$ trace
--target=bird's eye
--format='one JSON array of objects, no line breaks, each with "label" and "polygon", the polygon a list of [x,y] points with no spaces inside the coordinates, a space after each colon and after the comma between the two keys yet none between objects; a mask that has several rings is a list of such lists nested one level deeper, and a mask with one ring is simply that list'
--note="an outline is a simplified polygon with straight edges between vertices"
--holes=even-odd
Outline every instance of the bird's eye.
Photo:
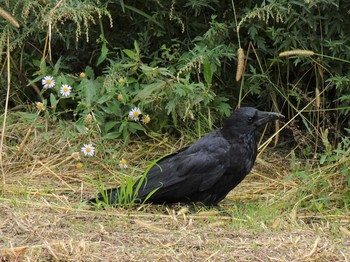
[{"label": "bird's eye", "polygon": [[253,121],[253,117],[248,117],[248,122],[252,122]]}]

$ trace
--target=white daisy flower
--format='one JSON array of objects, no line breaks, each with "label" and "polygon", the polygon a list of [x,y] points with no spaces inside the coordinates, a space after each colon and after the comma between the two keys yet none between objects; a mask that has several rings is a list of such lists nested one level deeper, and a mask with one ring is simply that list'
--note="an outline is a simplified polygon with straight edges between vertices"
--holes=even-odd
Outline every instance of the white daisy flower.
[{"label": "white daisy flower", "polygon": [[74,158],[72,159],[79,160],[80,160],[80,153],[78,152],[73,152],[71,156]]},{"label": "white daisy flower", "polygon": [[55,85],[55,81],[52,76],[45,76],[42,80],[42,84],[44,88],[53,88]]},{"label": "white daisy flower", "polygon": [[149,123],[151,119],[148,114],[146,115],[144,115],[141,120],[144,124],[148,124]]},{"label": "white daisy flower", "polygon": [[91,114],[90,113],[85,116],[85,120],[90,122],[90,120],[91,122],[93,118]]},{"label": "white daisy flower", "polygon": [[84,144],[84,145],[81,149],[81,150],[85,156],[93,156],[95,152],[95,147],[92,146],[92,144]]},{"label": "white daisy flower", "polygon": [[41,102],[37,102],[36,105],[36,107],[39,111],[44,110],[44,104]]},{"label": "white daisy flower", "polygon": [[71,92],[72,88],[72,87],[66,84],[63,84],[61,87],[60,94],[61,92],[62,96],[69,96]]},{"label": "white daisy flower", "polygon": [[131,109],[129,113],[129,119],[133,119],[136,122],[140,120],[139,117],[142,114],[140,109],[137,107],[135,107]]},{"label": "white daisy flower", "polygon": [[121,169],[125,169],[128,168],[127,161],[124,159],[122,159],[121,161],[120,159],[119,166]]}]

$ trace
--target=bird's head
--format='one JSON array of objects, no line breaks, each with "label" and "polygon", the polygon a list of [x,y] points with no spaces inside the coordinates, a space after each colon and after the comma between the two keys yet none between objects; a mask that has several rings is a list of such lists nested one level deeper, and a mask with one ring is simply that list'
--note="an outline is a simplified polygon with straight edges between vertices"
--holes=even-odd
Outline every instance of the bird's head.
[{"label": "bird's head", "polygon": [[285,117],[282,114],[274,112],[269,112],[259,111],[258,109],[251,107],[241,107],[233,112],[230,118],[226,120],[223,129],[231,133],[231,132],[244,134],[245,133],[250,133],[256,130],[260,127],[267,123],[277,119],[281,119]]}]

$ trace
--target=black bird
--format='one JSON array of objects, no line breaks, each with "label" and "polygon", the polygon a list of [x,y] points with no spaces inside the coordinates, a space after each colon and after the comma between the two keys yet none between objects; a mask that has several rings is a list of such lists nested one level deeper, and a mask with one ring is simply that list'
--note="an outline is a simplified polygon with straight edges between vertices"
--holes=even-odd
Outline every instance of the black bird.
[{"label": "black bird", "polygon": [[[285,117],[283,115],[273,112],[263,112],[251,107],[243,107],[234,111],[230,118],[227,119],[222,128],[211,132],[204,136],[188,147],[182,149],[160,160],[149,171],[138,192],[137,198],[141,203],[146,198],[148,194],[157,189],[147,201],[153,203],[200,202],[206,205],[216,205],[225,198],[228,193],[240,183],[251,170],[255,161],[257,154],[257,132],[258,128],[271,121]],[[118,200],[119,188],[105,190],[109,204],[117,204]],[[100,193],[97,198],[90,200],[90,202],[105,201]]]}]

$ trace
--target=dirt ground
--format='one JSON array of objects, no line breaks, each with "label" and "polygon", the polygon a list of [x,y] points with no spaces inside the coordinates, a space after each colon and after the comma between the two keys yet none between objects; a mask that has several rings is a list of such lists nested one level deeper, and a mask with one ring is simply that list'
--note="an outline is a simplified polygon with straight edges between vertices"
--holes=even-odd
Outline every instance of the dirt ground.
[{"label": "dirt ground", "polygon": [[[350,257],[350,235],[346,225],[346,216],[343,226],[338,227],[343,232],[334,232],[332,224],[340,221],[326,219],[316,220],[297,215],[293,219],[288,215],[283,215],[273,220],[267,220],[251,217],[235,217],[234,212],[230,214],[214,208],[194,213],[188,212],[186,208],[176,207],[145,206],[140,210],[128,210],[118,209],[96,210],[95,208],[77,204],[73,206],[66,196],[58,196],[53,199],[42,197],[32,199],[26,198],[0,198],[0,261],[348,261]],[[242,188],[249,186],[249,181],[242,183]],[[222,208],[227,210],[231,204],[229,203]]]}]

